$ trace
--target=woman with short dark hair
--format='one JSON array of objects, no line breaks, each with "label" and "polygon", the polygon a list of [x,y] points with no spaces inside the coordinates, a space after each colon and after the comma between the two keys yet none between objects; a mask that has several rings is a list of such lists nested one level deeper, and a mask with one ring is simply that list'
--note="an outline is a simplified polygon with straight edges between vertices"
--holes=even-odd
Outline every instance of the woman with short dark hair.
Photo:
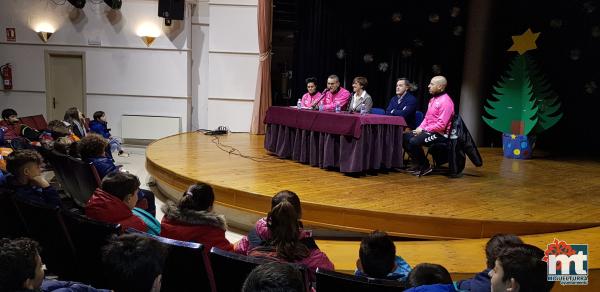
[{"label": "woman with short dark hair", "polygon": [[322,93],[317,91],[317,79],[313,77],[310,77],[305,80],[308,92],[303,95],[301,101],[302,107],[305,108],[311,108],[317,104],[321,99],[322,97]]},{"label": "woman with short dark hair", "polygon": [[362,108],[364,112],[369,113],[372,107],[373,103],[371,96],[366,92],[365,88],[367,87],[368,83],[367,78],[359,76],[354,78],[352,85],[354,92],[350,101],[348,111],[351,112],[360,112]]}]

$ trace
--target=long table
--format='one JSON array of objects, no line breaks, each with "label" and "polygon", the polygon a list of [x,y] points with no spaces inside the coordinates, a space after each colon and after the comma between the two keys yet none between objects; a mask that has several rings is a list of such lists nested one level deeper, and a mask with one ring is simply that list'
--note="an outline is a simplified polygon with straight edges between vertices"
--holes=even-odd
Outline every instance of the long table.
[{"label": "long table", "polygon": [[323,112],[286,107],[273,106],[268,109],[264,122],[267,126],[264,148],[282,158],[287,158],[307,164],[324,168],[338,168],[341,173],[353,173],[371,170],[386,169],[402,167],[403,163],[402,135],[406,123],[403,117],[368,114]]}]

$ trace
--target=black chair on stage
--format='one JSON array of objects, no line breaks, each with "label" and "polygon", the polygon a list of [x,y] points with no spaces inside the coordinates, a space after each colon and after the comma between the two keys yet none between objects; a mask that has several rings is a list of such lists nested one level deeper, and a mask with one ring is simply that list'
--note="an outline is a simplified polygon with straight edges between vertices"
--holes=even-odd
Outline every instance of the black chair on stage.
[{"label": "black chair on stage", "polygon": [[392,280],[376,279],[364,277],[358,277],[333,271],[322,269],[317,269],[316,274],[316,287],[317,291],[335,291],[358,292],[366,291],[375,292],[383,292],[402,291],[406,288],[403,282]]},{"label": "black chair on stage", "polygon": [[119,224],[105,223],[88,218],[83,215],[68,211],[62,212],[64,222],[73,244],[76,252],[77,266],[78,268],[76,278],[70,279],[90,284],[95,287],[107,287],[108,283],[104,277],[102,266],[102,247],[106,245],[112,239],[118,236],[121,232],[121,228]]},{"label": "black chair on stage", "polygon": [[64,223],[61,213],[60,208],[27,201],[15,197],[15,203],[19,212],[24,220],[28,236],[39,242],[40,246],[42,247],[41,256],[49,271],[57,275],[66,279],[70,279],[75,275],[76,259],[75,250],[69,234]]},{"label": "black chair on stage", "polygon": [[12,191],[6,189],[0,188],[0,238],[14,238],[26,236],[26,230],[23,219],[18,211],[13,198],[14,195]]},{"label": "black chair on stage", "polygon": [[163,237],[150,235],[130,228],[126,232],[138,234],[157,240],[168,249],[162,276],[161,287],[161,292],[215,291],[213,279],[209,261],[202,244],[175,240]]},{"label": "black chair on stage", "polygon": [[[251,257],[229,252],[213,247],[210,252],[210,259],[216,287],[218,292],[225,291],[240,291],[248,275],[253,269],[262,264],[270,262],[270,260]],[[308,279],[308,272],[305,266],[293,264],[302,272],[302,274],[305,280],[305,287],[309,290]]]}]

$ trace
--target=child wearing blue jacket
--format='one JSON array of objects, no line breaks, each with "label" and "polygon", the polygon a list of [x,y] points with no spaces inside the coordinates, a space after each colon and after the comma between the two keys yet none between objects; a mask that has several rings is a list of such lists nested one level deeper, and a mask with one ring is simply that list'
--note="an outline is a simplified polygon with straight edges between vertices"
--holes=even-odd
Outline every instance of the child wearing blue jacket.
[{"label": "child wearing blue jacket", "polygon": [[110,130],[107,126],[106,116],[105,112],[101,111],[96,111],[93,115],[93,120],[89,124],[90,131],[98,134],[102,136],[109,141],[110,149],[111,152],[118,151],[118,155],[124,157],[130,156],[122,149],[122,145],[120,138],[112,136],[110,133],[111,128]]}]

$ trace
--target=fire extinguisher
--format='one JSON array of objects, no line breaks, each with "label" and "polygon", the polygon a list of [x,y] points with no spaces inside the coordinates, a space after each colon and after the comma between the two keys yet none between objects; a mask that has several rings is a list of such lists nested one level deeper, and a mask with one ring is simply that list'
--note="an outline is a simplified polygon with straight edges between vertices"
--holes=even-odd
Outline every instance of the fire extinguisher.
[{"label": "fire extinguisher", "polygon": [[9,90],[13,88],[12,79],[12,69],[10,63],[6,63],[5,65],[1,66],[0,65],[0,70],[1,76],[3,80],[3,85],[5,90]]}]

